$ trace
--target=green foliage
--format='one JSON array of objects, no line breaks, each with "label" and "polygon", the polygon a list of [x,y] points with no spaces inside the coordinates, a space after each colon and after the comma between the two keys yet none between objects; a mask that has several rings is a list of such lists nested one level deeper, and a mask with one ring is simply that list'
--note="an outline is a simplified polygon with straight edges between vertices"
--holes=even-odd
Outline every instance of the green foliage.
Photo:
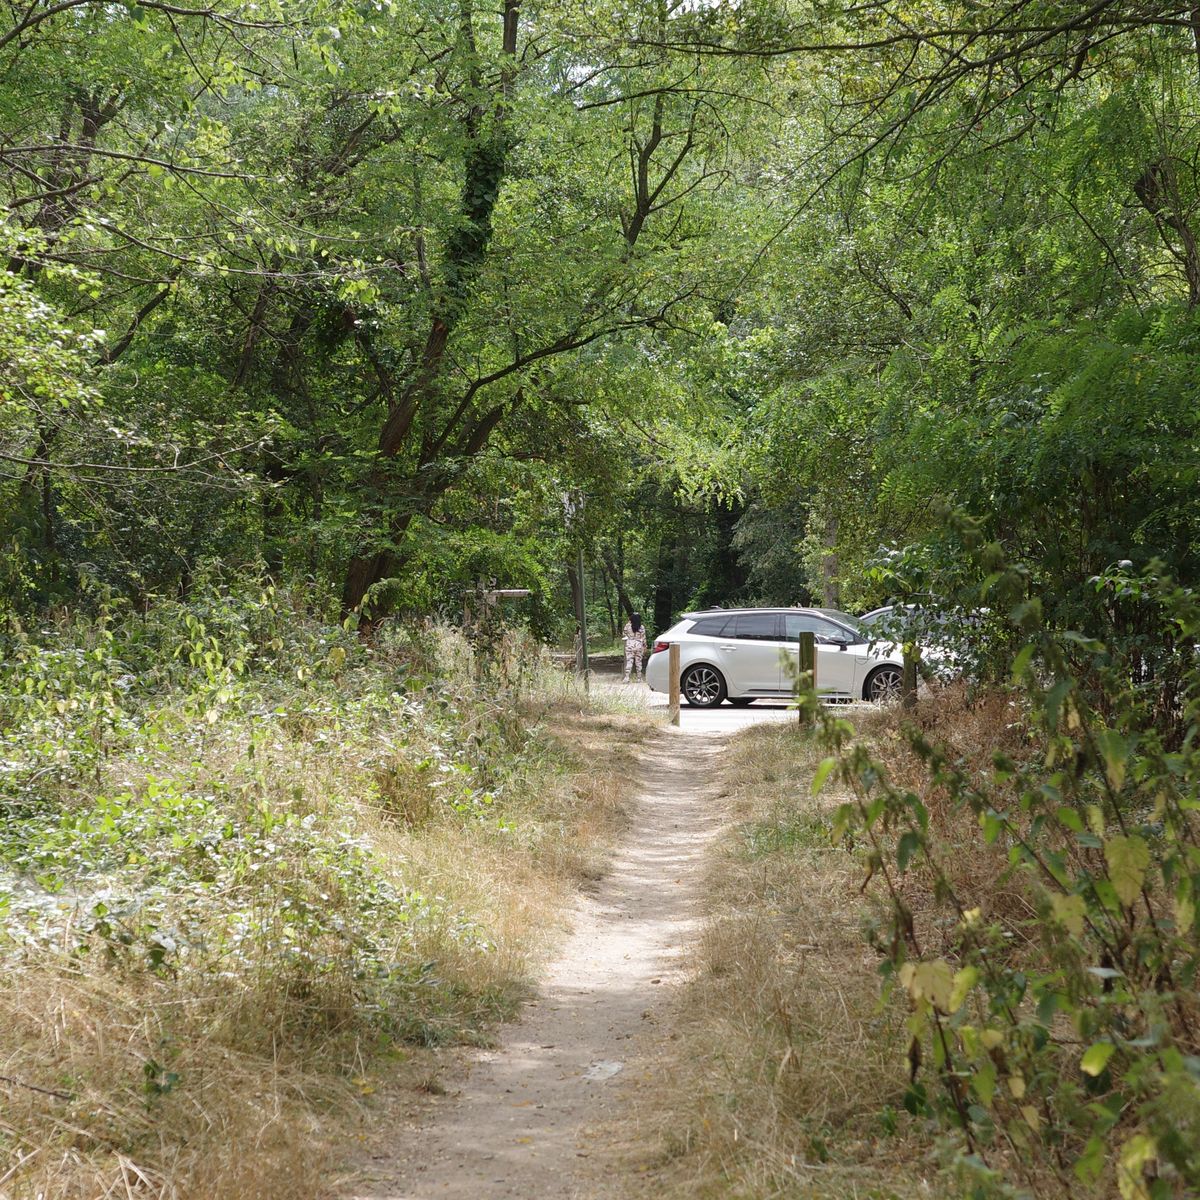
[{"label": "green foliage", "polygon": [[350,995],[365,1024],[400,1037],[439,1041],[462,1028],[454,1012],[465,1004],[429,957],[429,945],[440,942],[456,954],[487,955],[491,946],[472,922],[375,854],[360,827],[356,806],[373,804],[402,821],[482,822],[505,837],[507,801],[557,769],[539,729],[513,713],[514,695],[528,691],[537,661],[502,676],[471,683],[468,650],[437,629],[383,631],[370,651],[347,629],[297,617],[290,598],[269,587],[242,595],[208,589],[189,604],[161,604],[146,614],[111,612],[32,633],[14,625],[0,673],[0,955],[19,955],[32,947],[106,956],[120,969],[264,982],[338,1006]]},{"label": "green foliage", "polygon": [[[1012,662],[1013,709],[1023,732],[1019,752],[998,751],[990,764],[961,760],[916,727],[906,729],[908,749],[926,776],[920,786],[899,783],[845,721],[825,718],[824,735],[836,758],[830,768],[855,796],[837,812],[834,835],[859,840],[882,889],[886,917],[872,936],[884,956],[885,992],[908,996],[912,1064],[928,1063],[932,1075],[909,1091],[912,1105],[942,1123],[958,1150],[956,1166],[976,1195],[1075,1195],[1104,1177],[1126,1198],[1189,1195],[1200,1183],[1200,1080],[1196,990],[1200,951],[1195,921],[1200,855],[1195,817],[1200,781],[1200,664],[1200,595],[1152,572],[1137,577],[1118,571],[1096,583],[1158,625],[1163,653],[1152,666],[1120,644],[1048,628],[1030,603],[1005,604],[1005,614],[1025,645]],[[986,551],[996,578],[990,594],[1020,595],[1027,578]],[[1021,902],[1001,904],[983,881],[997,873],[1001,890]]]},{"label": "green foliage", "polygon": [[[512,8],[516,45],[508,45],[499,12],[469,4],[443,12],[404,2],[380,14],[327,0],[289,0],[266,11],[108,12],[91,5],[14,15],[0,26],[0,121],[21,145],[4,165],[12,321],[34,303],[9,343],[62,392],[55,328],[82,340],[68,375],[103,401],[103,415],[81,403],[36,413],[26,406],[0,416],[0,451],[44,464],[0,489],[8,577],[5,593],[26,614],[96,583],[133,599],[190,589],[212,561],[339,589],[349,609],[370,592],[377,607],[454,608],[480,574],[547,593],[561,539],[543,536],[564,491],[579,479],[596,494],[609,490],[611,446],[679,465],[683,490],[735,493],[740,485],[721,405],[707,403],[707,367],[689,370],[689,337],[716,328],[713,309],[754,253],[739,223],[755,200],[735,190],[727,164],[749,152],[768,110],[756,103],[766,79],[713,60],[680,91],[669,52],[627,54],[648,28],[673,19],[650,3],[610,7],[602,44],[575,10]],[[722,112],[735,73],[745,100]]]}]

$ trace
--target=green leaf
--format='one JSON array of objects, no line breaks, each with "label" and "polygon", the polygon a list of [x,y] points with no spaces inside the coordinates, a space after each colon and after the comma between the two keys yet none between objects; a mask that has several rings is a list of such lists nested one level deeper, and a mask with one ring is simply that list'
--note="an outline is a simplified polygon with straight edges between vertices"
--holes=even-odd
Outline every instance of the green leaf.
[{"label": "green leaf", "polygon": [[1023,647],[1014,659],[1011,673],[1014,684],[1020,682],[1029,666],[1036,648],[1032,642]]},{"label": "green leaf", "polygon": [[1127,906],[1132,905],[1142,890],[1146,871],[1150,861],[1150,852],[1145,842],[1137,834],[1129,837],[1118,836],[1108,839],[1104,844],[1104,853],[1111,882],[1120,901]]},{"label": "green leaf", "polygon": [[955,986],[955,973],[947,961],[940,959],[917,963],[905,963],[901,969],[900,980],[914,1000],[926,999],[942,1012],[948,1014]]},{"label": "green leaf", "polygon": [[952,989],[949,999],[949,1009],[951,1013],[956,1012],[963,1004],[967,996],[979,980],[979,972],[977,968],[969,965],[960,969],[954,976]]},{"label": "green leaf", "polygon": [[835,840],[844,837],[849,830],[855,826],[858,815],[856,808],[851,804],[847,803],[839,806],[834,815],[831,833],[831,837]]},{"label": "green leaf", "polygon": [[1086,903],[1081,895],[1067,895],[1053,894],[1050,899],[1055,920],[1066,928],[1069,933],[1076,937],[1082,936],[1086,914]]},{"label": "green leaf", "polygon": [[1068,806],[1062,806],[1057,809],[1056,815],[1060,823],[1073,832],[1082,833],[1084,829],[1083,821],[1080,815],[1075,809]]},{"label": "green leaf", "polygon": [[1090,1138],[1075,1163],[1073,1169],[1076,1177],[1085,1183],[1094,1183],[1099,1177],[1103,1170],[1105,1158],[1105,1141],[1098,1135]]},{"label": "green leaf", "polygon": [[1096,743],[1104,762],[1106,776],[1110,785],[1115,792],[1120,790],[1126,777],[1128,761],[1133,749],[1133,741],[1113,730],[1104,730],[1096,735]]},{"label": "green leaf", "polygon": [[1094,1077],[1099,1076],[1105,1069],[1115,1050],[1115,1045],[1109,1042],[1097,1042],[1088,1048],[1081,1058],[1080,1067],[1085,1074]]},{"label": "green leaf", "polygon": [[979,815],[985,843],[989,845],[994,843],[1004,827],[1003,820],[995,813],[990,810]]},{"label": "green leaf", "polygon": [[1195,903],[1189,891],[1181,887],[1178,891],[1175,898],[1173,908],[1177,932],[1181,935],[1187,934],[1193,926],[1195,917]]},{"label": "green leaf", "polygon": [[898,866],[901,872],[905,871],[912,857],[921,846],[921,836],[913,830],[907,830],[899,839],[896,856]]},{"label": "green leaf", "polygon": [[831,773],[837,764],[837,759],[833,757],[826,757],[819,765],[814,774],[811,786],[811,794],[815,795],[819,793],[827,781]]},{"label": "green leaf", "polygon": [[1044,705],[1047,726],[1052,730],[1057,728],[1063,702],[1071,690],[1072,681],[1069,677],[1058,680],[1047,693]]},{"label": "green leaf", "polygon": [[990,1108],[995,1091],[997,1074],[994,1064],[985,1060],[979,1067],[972,1078],[971,1086],[982,1104]]},{"label": "green leaf", "polygon": [[1044,1027],[1049,1028],[1060,1006],[1062,998],[1059,993],[1052,991],[1045,991],[1039,997],[1036,1011],[1038,1020]]},{"label": "green leaf", "polygon": [[1117,1182],[1123,1200],[1150,1200],[1150,1193],[1146,1185],[1145,1167],[1157,1158],[1157,1142],[1147,1134],[1136,1134],[1125,1142],[1118,1157]]}]

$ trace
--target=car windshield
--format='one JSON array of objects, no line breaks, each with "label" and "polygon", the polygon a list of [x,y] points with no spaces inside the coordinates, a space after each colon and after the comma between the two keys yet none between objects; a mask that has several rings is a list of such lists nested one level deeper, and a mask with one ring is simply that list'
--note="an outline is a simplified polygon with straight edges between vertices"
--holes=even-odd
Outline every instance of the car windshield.
[{"label": "car windshield", "polygon": [[864,633],[865,629],[859,619],[845,612],[830,608],[822,608],[814,610],[844,625],[857,633]]},{"label": "car windshield", "polygon": [[858,618],[858,622],[860,626],[871,626],[882,620],[890,618],[894,611],[893,606],[888,606],[869,611]]}]

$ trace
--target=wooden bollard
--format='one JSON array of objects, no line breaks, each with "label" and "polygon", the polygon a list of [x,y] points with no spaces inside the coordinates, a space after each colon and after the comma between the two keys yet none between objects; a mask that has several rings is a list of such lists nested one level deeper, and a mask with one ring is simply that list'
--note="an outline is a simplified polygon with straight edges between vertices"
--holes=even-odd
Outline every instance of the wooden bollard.
[{"label": "wooden bollard", "polygon": [[815,715],[808,707],[803,694],[810,686],[815,695],[816,687],[816,646],[814,633],[809,631],[799,633],[798,646],[798,661],[797,692],[799,701],[798,716],[799,722],[803,727],[813,723]]},{"label": "wooden bollard", "polygon": [[903,648],[903,660],[901,690],[901,703],[903,708],[908,709],[915,708],[917,700],[919,649],[910,643],[906,643]]},{"label": "wooden bollard", "polygon": [[675,726],[680,726],[680,664],[681,652],[679,643],[671,643],[668,650],[669,704],[670,723]]}]

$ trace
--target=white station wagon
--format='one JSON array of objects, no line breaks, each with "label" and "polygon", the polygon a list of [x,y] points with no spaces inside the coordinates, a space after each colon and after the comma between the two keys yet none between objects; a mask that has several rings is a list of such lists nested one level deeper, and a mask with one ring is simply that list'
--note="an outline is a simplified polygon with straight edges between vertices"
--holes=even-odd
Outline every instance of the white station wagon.
[{"label": "white station wagon", "polygon": [[817,688],[822,697],[882,701],[899,694],[903,664],[900,646],[872,640],[853,616],[836,610],[809,608],[714,610],[687,614],[675,625],[656,639],[646,669],[646,679],[652,691],[669,692],[668,649],[671,642],[680,644],[680,692],[691,706],[712,707],[727,699],[734,705],[747,705],[757,698],[791,697],[798,668],[798,644],[801,631],[815,634]]}]

